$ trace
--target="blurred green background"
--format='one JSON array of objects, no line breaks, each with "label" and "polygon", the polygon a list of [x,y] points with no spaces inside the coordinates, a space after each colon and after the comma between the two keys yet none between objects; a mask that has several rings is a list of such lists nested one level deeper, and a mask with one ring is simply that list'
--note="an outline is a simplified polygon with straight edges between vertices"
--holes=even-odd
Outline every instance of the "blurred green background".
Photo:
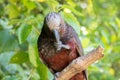
[{"label": "blurred green background", "polygon": [[40,34],[43,23],[44,18],[48,13],[53,11],[58,12],[59,12],[67,23],[71,25],[75,29],[79,36],[82,42],[83,47],[85,52],[86,53],[97,47],[98,45],[102,45],[104,48],[104,58],[93,64],[88,67],[89,80],[120,80],[120,0],[0,0],[0,80],[52,80],[53,76],[50,73],[48,69],[42,64],[38,56],[37,47],[37,39]]}]

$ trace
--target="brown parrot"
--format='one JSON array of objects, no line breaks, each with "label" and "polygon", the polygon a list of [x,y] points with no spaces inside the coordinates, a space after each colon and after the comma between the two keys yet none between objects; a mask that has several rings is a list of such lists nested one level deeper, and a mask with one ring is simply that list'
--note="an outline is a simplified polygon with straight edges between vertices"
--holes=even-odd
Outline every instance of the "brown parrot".
[{"label": "brown parrot", "polygon": [[[59,14],[55,12],[52,12],[50,13],[45,17],[42,30],[40,35],[38,39],[38,48],[39,54],[42,60],[47,66],[54,74],[61,71],[70,64],[72,60],[77,58],[78,57],[83,55],[83,49],[80,41],[77,34],[73,28],[65,22],[61,16]],[[86,71],[81,71],[83,72],[78,73],[71,78],[70,80],[87,80],[87,78]]]}]

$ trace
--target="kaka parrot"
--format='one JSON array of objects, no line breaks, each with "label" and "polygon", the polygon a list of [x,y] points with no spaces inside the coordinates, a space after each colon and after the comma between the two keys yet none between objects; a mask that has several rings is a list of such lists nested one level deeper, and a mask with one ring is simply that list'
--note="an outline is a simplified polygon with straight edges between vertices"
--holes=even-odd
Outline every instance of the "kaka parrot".
[{"label": "kaka parrot", "polygon": [[[70,64],[73,59],[75,59],[80,56],[83,56],[83,49],[80,41],[77,34],[73,28],[65,22],[61,16],[59,16],[61,15],[55,12],[52,12],[50,13],[45,17],[42,30],[40,35],[38,39],[38,48],[39,54],[41,58],[41,59],[45,65],[52,71],[50,72],[56,73],[61,71]],[[85,69],[84,71],[80,72],[73,76],[70,80],[87,80],[87,77]]]}]

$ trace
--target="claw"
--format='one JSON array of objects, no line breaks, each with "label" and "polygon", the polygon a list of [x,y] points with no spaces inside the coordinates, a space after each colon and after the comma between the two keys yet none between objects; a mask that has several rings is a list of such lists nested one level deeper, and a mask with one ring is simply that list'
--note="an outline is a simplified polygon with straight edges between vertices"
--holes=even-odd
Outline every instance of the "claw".
[{"label": "claw", "polygon": [[66,45],[62,44],[61,40],[60,42],[60,37],[59,33],[55,28],[53,31],[55,35],[56,42],[55,45],[57,49],[57,50],[61,50],[61,48],[70,49],[69,45]]},{"label": "claw", "polygon": [[55,73],[55,76],[59,76],[60,72],[56,72],[58,73]]},{"label": "claw", "polygon": [[55,45],[57,49],[57,50],[61,50],[61,48],[70,49],[70,46],[68,45],[61,44],[63,43],[60,41],[57,43],[55,43]]},{"label": "claw", "polygon": [[70,46],[68,45],[63,45],[62,43],[62,47],[66,49],[70,49]]}]

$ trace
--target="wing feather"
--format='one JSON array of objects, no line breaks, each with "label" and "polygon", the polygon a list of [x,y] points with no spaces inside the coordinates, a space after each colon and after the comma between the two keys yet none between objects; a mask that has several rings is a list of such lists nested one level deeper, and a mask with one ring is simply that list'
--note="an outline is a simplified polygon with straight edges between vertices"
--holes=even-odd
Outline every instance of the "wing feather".
[{"label": "wing feather", "polygon": [[[73,37],[74,37],[74,41],[76,45],[77,51],[79,55],[79,56],[83,56],[84,54],[83,48],[80,40],[75,30],[71,27],[72,31],[71,29],[72,33]],[[87,70],[84,70],[83,72],[86,78],[86,80],[88,80]]]}]

